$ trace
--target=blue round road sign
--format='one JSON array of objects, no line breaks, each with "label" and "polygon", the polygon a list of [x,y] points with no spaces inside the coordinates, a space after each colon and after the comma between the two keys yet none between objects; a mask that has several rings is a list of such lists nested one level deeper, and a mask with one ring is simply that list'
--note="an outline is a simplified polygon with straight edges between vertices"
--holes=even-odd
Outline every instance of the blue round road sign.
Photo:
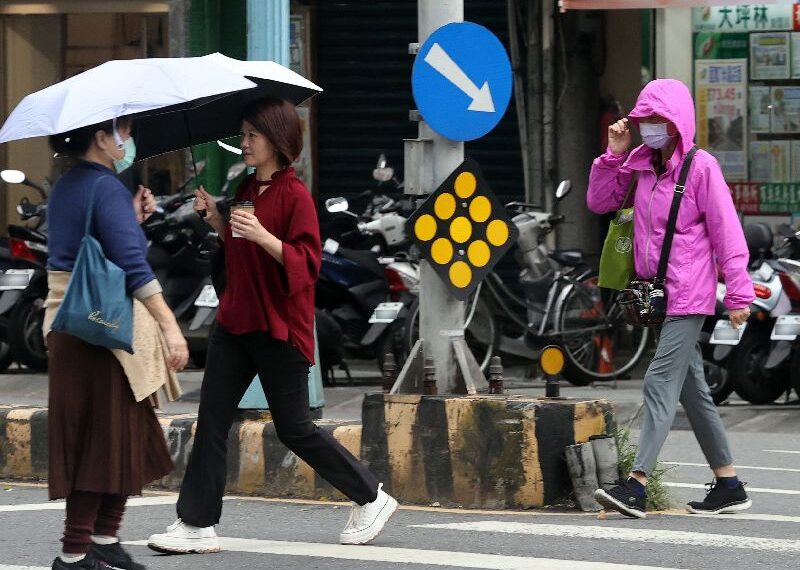
[{"label": "blue round road sign", "polygon": [[470,22],[446,24],[431,34],[417,55],[412,72],[412,90],[418,109],[430,127],[443,136],[456,141],[467,141],[477,139],[492,130],[502,118],[510,100],[512,85],[512,75],[510,62],[504,47],[497,37],[484,27]]}]

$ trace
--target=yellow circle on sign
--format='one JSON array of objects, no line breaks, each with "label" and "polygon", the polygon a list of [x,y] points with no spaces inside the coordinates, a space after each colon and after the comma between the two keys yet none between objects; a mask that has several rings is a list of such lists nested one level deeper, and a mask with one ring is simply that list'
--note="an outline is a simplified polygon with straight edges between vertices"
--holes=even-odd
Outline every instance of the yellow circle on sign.
[{"label": "yellow circle on sign", "polygon": [[456,201],[454,196],[449,193],[442,193],[436,200],[434,206],[434,210],[437,217],[445,221],[454,215],[456,207]]},{"label": "yellow circle on sign", "polygon": [[468,198],[475,192],[477,185],[477,181],[475,175],[470,172],[461,172],[456,179],[454,184],[456,193],[460,198]]},{"label": "yellow circle on sign", "polygon": [[416,222],[414,228],[417,238],[423,241],[428,241],[433,238],[436,233],[437,227],[436,221],[433,216],[426,214],[420,217]]},{"label": "yellow circle on sign", "polygon": [[493,245],[497,247],[501,246],[506,243],[509,237],[509,232],[507,224],[501,220],[494,220],[488,224],[486,233],[488,241]]},{"label": "yellow circle on sign", "polygon": [[449,263],[453,256],[454,250],[452,243],[448,239],[440,238],[433,242],[431,249],[431,258],[438,264],[443,265]]},{"label": "yellow circle on sign", "polygon": [[458,243],[463,243],[469,240],[472,235],[472,224],[467,218],[462,216],[453,220],[450,227],[450,232],[452,239]]},{"label": "yellow circle on sign", "polygon": [[548,346],[543,349],[540,358],[540,365],[544,373],[552,376],[560,373],[563,369],[565,363],[564,354],[561,348],[554,346]]},{"label": "yellow circle on sign", "polygon": [[464,288],[468,286],[472,279],[472,271],[466,263],[462,261],[456,261],[450,268],[449,273],[450,281],[455,287]]},{"label": "yellow circle on sign", "polygon": [[475,266],[479,268],[485,266],[489,261],[491,253],[488,245],[483,240],[477,240],[469,245],[467,253],[469,261]]},{"label": "yellow circle on sign", "polygon": [[470,202],[469,210],[471,218],[476,222],[481,223],[486,221],[490,217],[492,209],[491,203],[487,197],[483,196],[478,196]]}]

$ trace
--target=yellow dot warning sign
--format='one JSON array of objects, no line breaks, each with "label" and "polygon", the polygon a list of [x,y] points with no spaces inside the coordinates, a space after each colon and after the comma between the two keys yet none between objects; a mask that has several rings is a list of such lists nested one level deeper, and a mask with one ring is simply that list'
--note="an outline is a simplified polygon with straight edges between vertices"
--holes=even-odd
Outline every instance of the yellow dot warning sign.
[{"label": "yellow dot warning sign", "polygon": [[473,160],[467,158],[408,219],[407,232],[420,250],[422,257],[430,261],[437,274],[448,286],[453,295],[464,301],[516,241],[517,229],[503,205],[494,195],[483,177],[479,165]]}]

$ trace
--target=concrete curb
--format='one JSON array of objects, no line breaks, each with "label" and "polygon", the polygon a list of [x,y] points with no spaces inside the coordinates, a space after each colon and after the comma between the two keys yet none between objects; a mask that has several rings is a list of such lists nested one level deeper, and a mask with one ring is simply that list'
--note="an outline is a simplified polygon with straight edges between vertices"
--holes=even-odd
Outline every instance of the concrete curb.
[{"label": "concrete curb", "polygon": [[[364,429],[358,422],[321,420],[315,423],[356,456],[364,460],[389,492],[405,503],[432,504],[478,508],[527,508],[558,504],[572,491],[564,455],[565,446],[587,441],[591,435],[610,433],[616,428],[612,403],[602,400],[572,400],[550,401],[525,398],[487,396],[479,397],[391,396],[380,394],[366,394],[363,405]],[[233,425],[228,440],[227,493],[235,494],[314,499],[346,499],[280,442],[268,413],[260,417],[250,415]],[[47,408],[0,406],[0,477],[14,479],[47,479]],[[196,421],[195,414],[173,415],[158,414],[176,470],[152,486],[174,490],[179,489],[193,443]]]}]

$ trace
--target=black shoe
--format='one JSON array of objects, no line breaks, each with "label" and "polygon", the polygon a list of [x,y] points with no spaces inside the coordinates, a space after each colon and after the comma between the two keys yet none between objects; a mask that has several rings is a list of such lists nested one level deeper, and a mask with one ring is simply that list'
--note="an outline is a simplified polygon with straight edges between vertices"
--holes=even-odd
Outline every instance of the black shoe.
[{"label": "black shoe", "polygon": [[91,551],[93,556],[101,562],[101,569],[104,566],[111,569],[126,570],[146,570],[145,566],[134,561],[127,551],[123,548],[119,542],[107,545],[91,544]]},{"label": "black shoe", "polygon": [[92,556],[91,551],[85,558],[77,562],[69,563],[65,562],[59,557],[55,558],[52,565],[51,570],[104,570],[105,566],[102,565]]},{"label": "black shoe", "polygon": [[736,488],[730,489],[721,484],[714,482],[706,485],[707,489],[707,494],[705,498],[702,502],[688,502],[687,509],[690,513],[701,514],[718,514],[733,513],[746,510],[752,506],[752,502],[748,497],[744,487],[744,484],[740,482]]},{"label": "black shoe", "polygon": [[628,481],[618,480],[615,485],[607,491],[601,488],[595,491],[594,496],[595,500],[606,508],[617,511],[626,516],[634,518],[646,518],[646,496],[641,496],[636,493],[632,485]]}]

